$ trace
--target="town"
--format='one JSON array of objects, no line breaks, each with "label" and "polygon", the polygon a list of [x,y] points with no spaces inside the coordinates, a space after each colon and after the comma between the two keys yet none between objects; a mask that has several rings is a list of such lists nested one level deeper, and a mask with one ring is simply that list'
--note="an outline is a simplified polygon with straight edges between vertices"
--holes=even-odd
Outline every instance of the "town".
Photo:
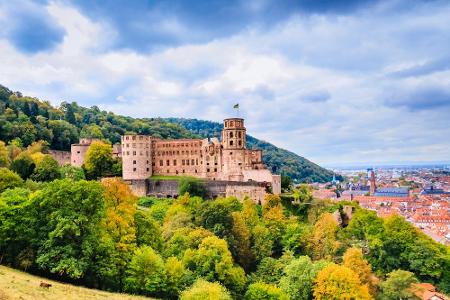
[{"label": "town", "polygon": [[341,183],[335,180],[327,184],[312,184],[314,197],[321,199],[331,199],[335,201],[357,201],[361,207],[378,212],[378,216],[385,217],[394,214],[399,214],[436,241],[448,245],[450,244],[450,173],[448,167],[443,166],[422,167],[394,167],[371,169],[350,169],[340,170],[339,173],[346,176],[350,181]]}]

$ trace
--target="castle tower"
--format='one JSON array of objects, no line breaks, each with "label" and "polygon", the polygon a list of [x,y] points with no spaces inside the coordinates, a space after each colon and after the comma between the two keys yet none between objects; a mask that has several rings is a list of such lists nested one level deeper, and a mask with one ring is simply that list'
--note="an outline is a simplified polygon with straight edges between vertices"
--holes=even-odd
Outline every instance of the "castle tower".
[{"label": "castle tower", "polygon": [[122,175],[124,180],[133,180],[146,179],[152,176],[152,148],[151,137],[143,135],[126,135],[121,137],[122,146]]},{"label": "castle tower", "polygon": [[240,118],[230,118],[224,120],[224,128],[222,134],[222,144],[224,149],[231,150],[231,149],[236,150],[242,150],[246,148],[246,129],[244,126],[244,119]]},{"label": "castle tower", "polygon": [[370,195],[374,195],[376,190],[376,185],[375,174],[372,168],[370,171]]},{"label": "castle tower", "polygon": [[223,161],[223,174],[222,178],[225,180],[238,181],[243,181],[243,171],[245,163],[246,141],[246,130],[244,126],[244,119],[240,118],[230,118],[224,120],[224,128],[222,133]]}]

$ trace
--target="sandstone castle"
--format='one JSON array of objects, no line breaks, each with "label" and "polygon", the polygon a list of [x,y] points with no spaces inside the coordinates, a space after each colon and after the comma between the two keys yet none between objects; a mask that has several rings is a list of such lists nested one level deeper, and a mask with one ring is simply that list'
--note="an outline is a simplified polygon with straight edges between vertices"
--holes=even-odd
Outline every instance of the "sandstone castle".
[{"label": "sandstone castle", "polygon": [[[166,183],[159,186],[148,182],[152,176],[190,176],[202,179],[206,182],[212,196],[228,196],[233,195],[241,198],[247,195],[257,201],[262,201],[267,190],[271,189],[274,194],[279,194],[281,190],[281,180],[280,175],[273,175],[264,165],[262,159],[262,150],[252,150],[246,149],[246,130],[243,118],[230,118],[224,120],[221,142],[218,138],[206,139],[186,139],[164,140],[145,135],[125,135],[121,137],[121,144],[113,146],[113,155],[122,159],[123,179],[129,182],[137,194],[161,194],[167,196],[173,196],[176,189],[173,185]],[[93,139],[80,139],[80,143],[72,145],[70,156],[70,165],[81,166],[84,162],[86,153]],[[59,161],[68,159],[59,157]]]}]

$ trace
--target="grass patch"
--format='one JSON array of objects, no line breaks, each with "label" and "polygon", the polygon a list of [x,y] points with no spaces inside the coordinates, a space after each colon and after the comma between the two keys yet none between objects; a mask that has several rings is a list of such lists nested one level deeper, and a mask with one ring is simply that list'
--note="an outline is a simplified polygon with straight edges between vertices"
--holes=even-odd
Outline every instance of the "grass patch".
[{"label": "grass patch", "polygon": [[[82,299],[87,300],[101,299],[110,300],[127,300],[150,299],[145,297],[116,293],[112,293],[63,283],[36,276],[0,265],[0,299],[5,300],[28,299],[57,300],[63,299],[68,300]],[[41,281],[52,284],[52,286],[47,289],[39,286]]]}]

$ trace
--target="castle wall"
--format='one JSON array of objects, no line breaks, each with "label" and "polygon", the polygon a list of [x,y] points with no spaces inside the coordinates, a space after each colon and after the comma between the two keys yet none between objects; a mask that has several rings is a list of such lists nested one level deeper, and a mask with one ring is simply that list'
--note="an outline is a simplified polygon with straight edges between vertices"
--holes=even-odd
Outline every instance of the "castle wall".
[{"label": "castle wall", "polygon": [[51,150],[49,150],[48,153],[50,155],[57,161],[60,166],[63,166],[71,163],[71,152],[67,151]]},{"label": "castle wall", "polygon": [[86,154],[90,146],[90,144],[72,144],[71,147],[71,157],[70,161],[72,166],[81,167],[84,163]]},{"label": "castle wall", "polygon": [[198,139],[180,139],[178,140],[155,140],[153,144],[153,173],[156,175],[163,175],[170,176],[175,175],[186,176],[203,177],[202,166],[202,140]]}]

